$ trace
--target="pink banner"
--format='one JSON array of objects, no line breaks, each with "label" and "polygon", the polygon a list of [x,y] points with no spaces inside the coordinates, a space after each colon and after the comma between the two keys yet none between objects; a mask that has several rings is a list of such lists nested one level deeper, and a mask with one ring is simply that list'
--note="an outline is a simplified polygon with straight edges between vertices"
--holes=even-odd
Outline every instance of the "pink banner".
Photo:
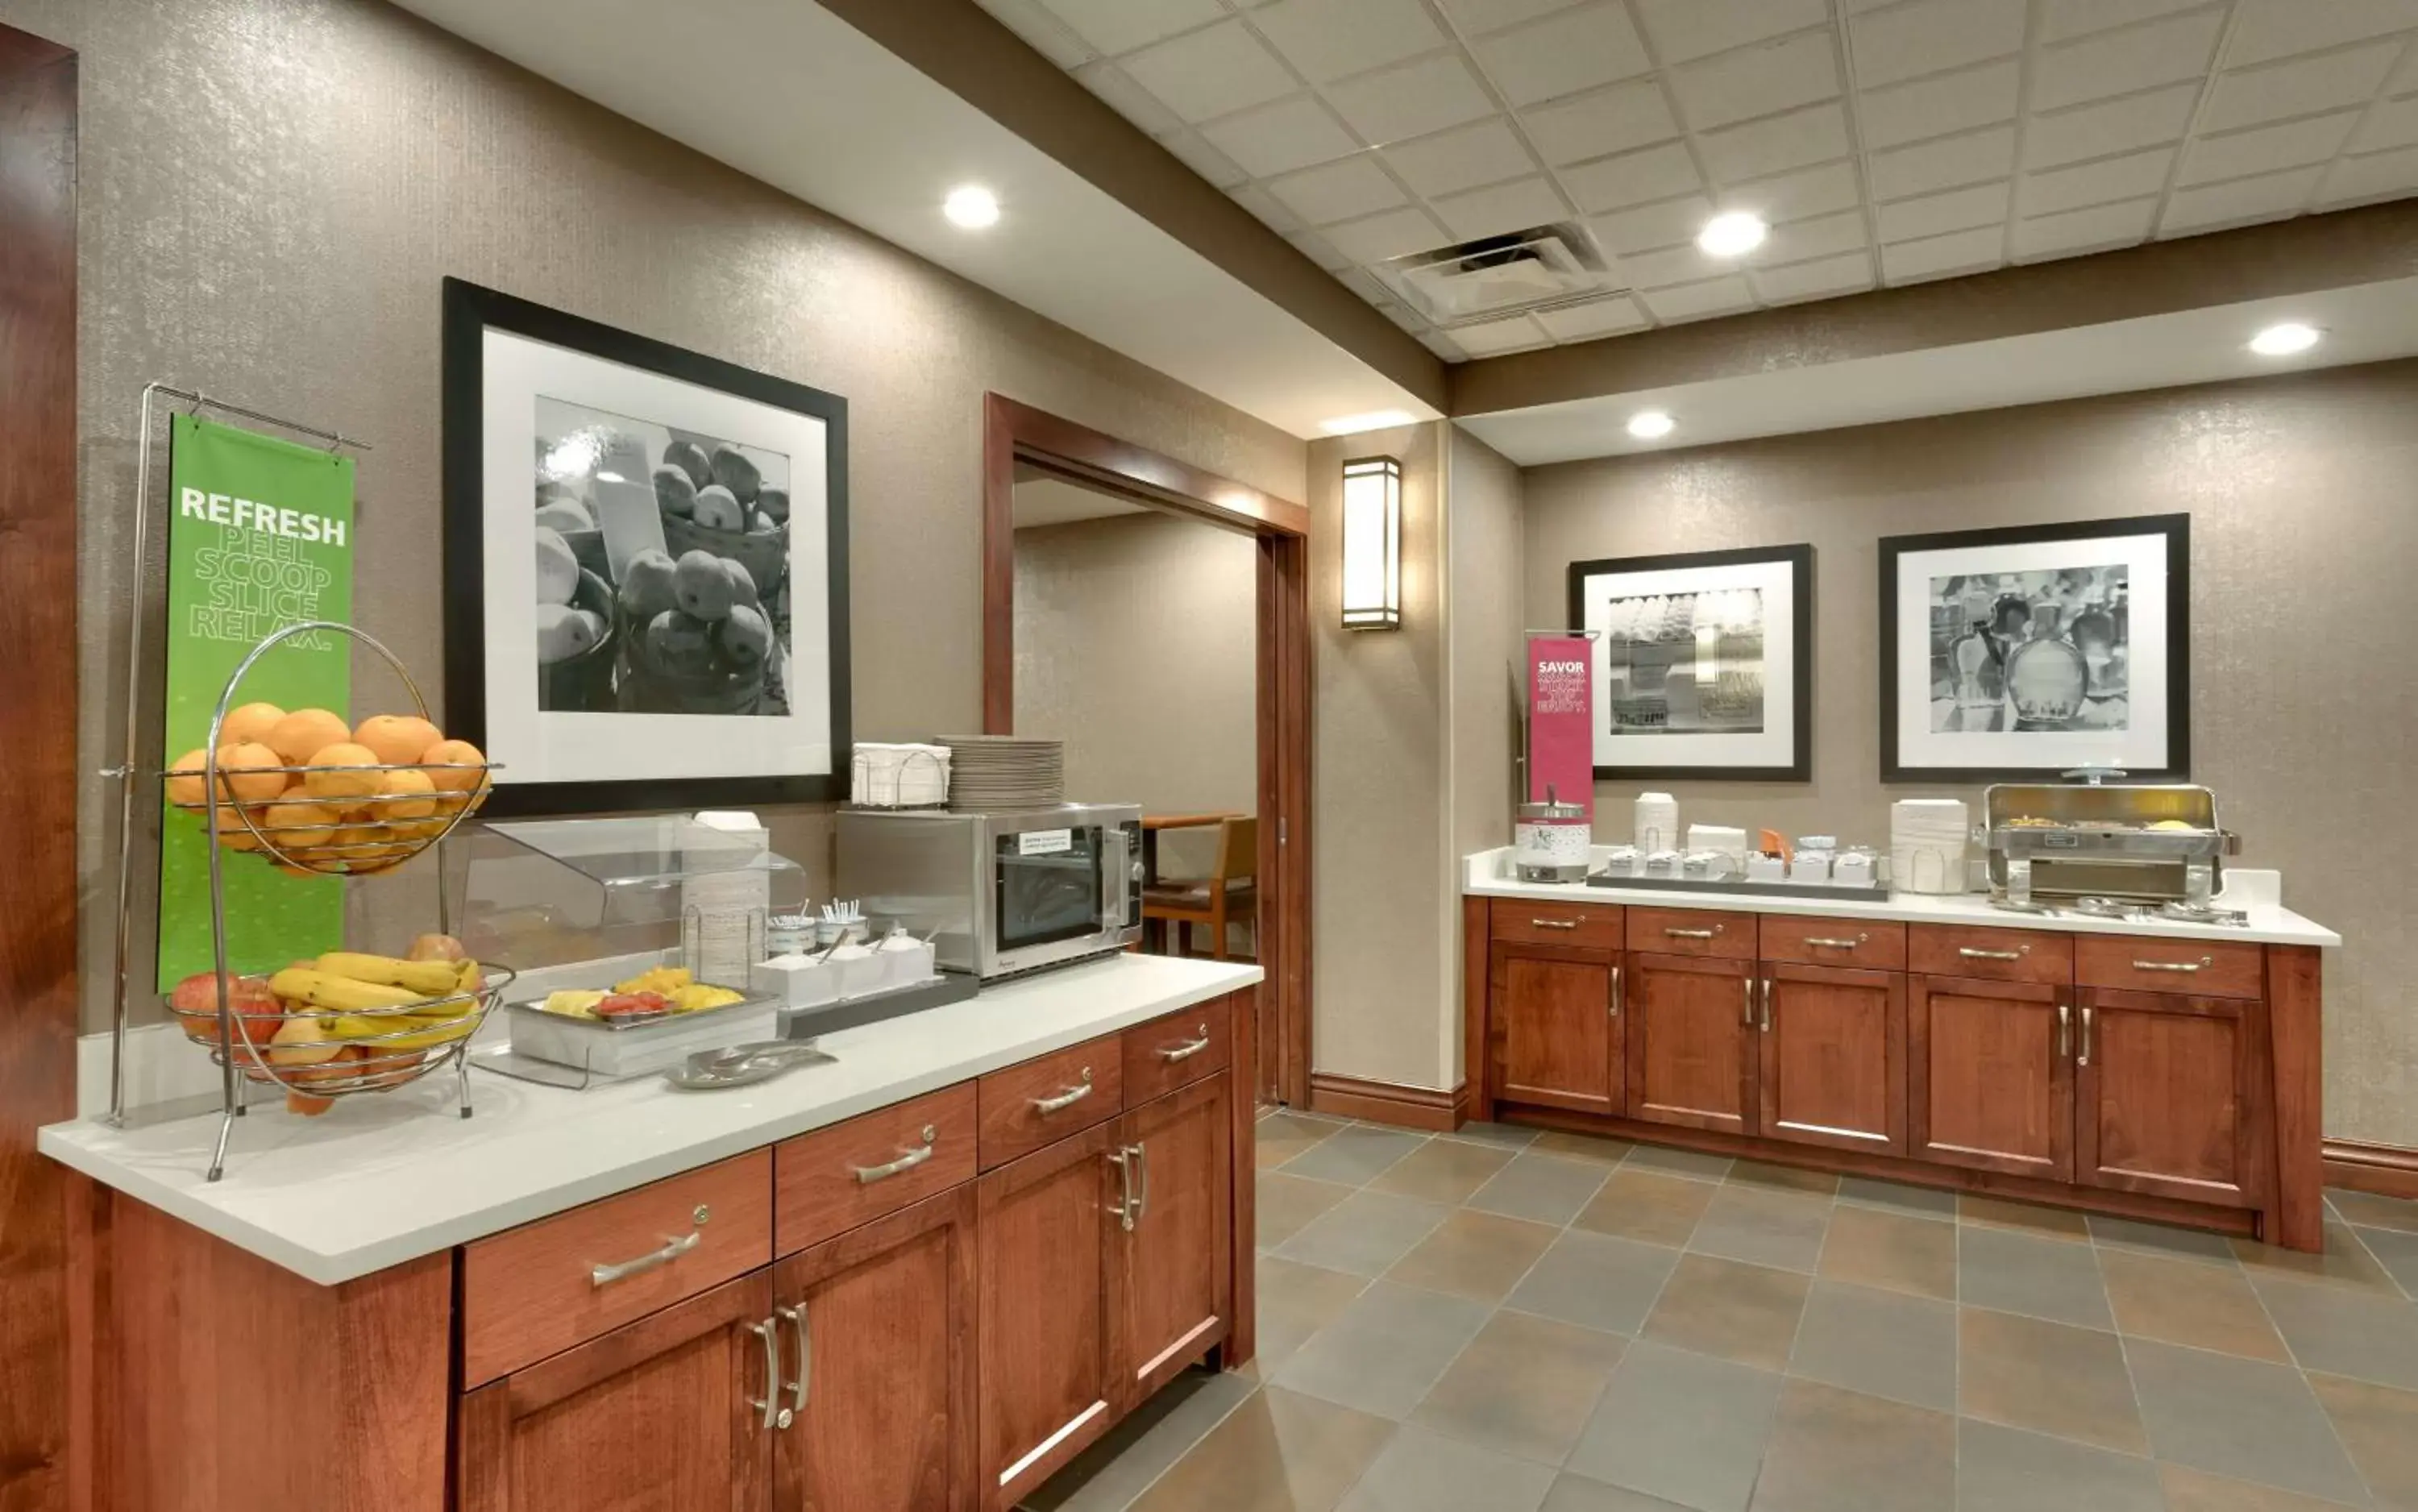
[{"label": "pink banner", "polygon": [[1594,800],[1592,729],[1592,645],[1582,636],[1537,636],[1527,640],[1529,729],[1528,802],[1543,802],[1550,785],[1561,801],[1582,803],[1592,821]]}]

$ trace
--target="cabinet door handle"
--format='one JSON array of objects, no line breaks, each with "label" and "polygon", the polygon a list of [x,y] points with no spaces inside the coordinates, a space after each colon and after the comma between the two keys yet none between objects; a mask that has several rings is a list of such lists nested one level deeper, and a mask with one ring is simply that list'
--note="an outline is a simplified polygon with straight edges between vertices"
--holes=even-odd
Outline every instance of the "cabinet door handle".
[{"label": "cabinet door handle", "polygon": [[2086,1006],[2081,1009],[2079,1052],[2076,1062],[2078,1066],[2086,1067],[2090,1063],[2093,1012],[2092,1007]]},{"label": "cabinet door handle", "polygon": [[763,1340],[766,1375],[765,1395],[760,1398],[749,1398],[747,1405],[762,1412],[761,1427],[767,1430],[785,1426],[786,1412],[779,1406],[782,1385],[778,1335],[775,1321],[769,1320],[749,1325],[749,1331]]},{"label": "cabinet door handle", "polygon": [[1147,1217],[1150,1190],[1150,1171],[1145,1142],[1138,1142],[1126,1147],[1140,1171],[1140,1190],[1134,1203],[1134,1217],[1138,1220]]},{"label": "cabinet door handle", "polygon": [[1161,1049],[1160,1053],[1164,1061],[1171,1063],[1182,1061],[1208,1048],[1213,1041],[1205,1023],[1196,1027],[1197,1038],[1176,1046]]},{"label": "cabinet door handle", "polygon": [[859,1184],[870,1184],[914,1168],[931,1159],[935,1153],[936,1127],[926,1124],[921,1131],[922,1143],[919,1147],[902,1152],[895,1159],[875,1166],[854,1168],[854,1175]]},{"label": "cabinet door handle", "polygon": [[2056,1046],[2056,1057],[2060,1060],[2071,1055],[2071,1005],[2060,1001],[2057,1006],[2058,1030]]},{"label": "cabinet door handle", "polygon": [[591,1270],[591,1286],[601,1288],[629,1277],[651,1271],[667,1264],[698,1246],[702,1240],[701,1230],[692,1229],[689,1233],[667,1240],[662,1247],[646,1255],[626,1261],[594,1265]]},{"label": "cabinet door handle", "polygon": [[[803,1413],[807,1405],[812,1356],[812,1342],[807,1306],[802,1303],[794,1307],[776,1307],[776,1318],[790,1324],[795,1333],[799,1352],[795,1375],[788,1386],[794,1413]],[[775,1418],[776,1426],[785,1429],[793,1420],[792,1411],[784,1409]]]},{"label": "cabinet door handle", "polygon": [[1773,980],[1766,977],[1761,984],[1762,1010],[1760,1029],[1764,1032],[1768,1033],[1772,1026],[1772,1004]]},{"label": "cabinet door handle", "polygon": [[1756,985],[1753,979],[1742,979],[1744,1003],[1742,1022],[1751,1030],[1756,1027]]},{"label": "cabinet door handle", "polygon": [[1959,947],[1958,955],[1964,959],[2003,961],[2017,961],[2023,958],[2023,950],[2002,951],[1982,950],[1970,947]]},{"label": "cabinet door handle", "polygon": [[[1108,1153],[1108,1157],[1115,1166],[1119,1174],[1120,1197],[1116,1209],[1121,1231],[1128,1233],[1135,1231],[1137,1221],[1146,1208],[1148,1177],[1145,1153],[1142,1144],[1114,1146]],[[1140,1182],[1138,1188],[1135,1173],[1138,1167],[1140,1171]]]},{"label": "cabinet door handle", "polygon": [[2141,970],[2189,973],[2196,973],[2211,965],[2213,957],[2204,956],[2196,962],[2162,962],[2135,959],[2131,963],[2134,968]]},{"label": "cabinet door handle", "polygon": [[1575,931],[1579,926],[1578,921],[1563,921],[1537,918],[1532,918],[1531,923],[1532,927],[1570,931]]},{"label": "cabinet door handle", "polygon": [[1706,940],[1710,940],[1722,932],[1722,926],[1718,925],[1710,928],[1698,929],[1666,926],[1662,931],[1667,938]]},{"label": "cabinet door handle", "polygon": [[1806,937],[1802,942],[1810,948],[1825,948],[1853,951],[1868,939],[1869,935],[1860,935],[1855,939],[1826,937]]},{"label": "cabinet door handle", "polygon": [[1611,969],[1610,985],[1610,1016],[1618,1017],[1622,1010],[1624,990],[1622,970],[1621,967],[1615,965]]},{"label": "cabinet door handle", "polygon": [[1080,1073],[1080,1082],[1056,1095],[1032,1099],[1032,1107],[1037,1114],[1048,1115],[1072,1106],[1091,1094],[1094,1090],[1091,1068],[1085,1066]]}]

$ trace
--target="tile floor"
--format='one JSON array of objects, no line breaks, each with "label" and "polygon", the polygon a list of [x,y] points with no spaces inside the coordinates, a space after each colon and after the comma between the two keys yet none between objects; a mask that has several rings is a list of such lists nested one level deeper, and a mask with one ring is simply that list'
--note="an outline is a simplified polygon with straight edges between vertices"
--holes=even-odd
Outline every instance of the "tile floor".
[{"label": "tile floor", "polygon": [[2418,1509],[2418,1204],[2332,1192],[2328,1255],[2311,1258],[2190,1231],[1573,1136],[1477,1124],[1443,1138],[1274,1110],[1259,1123],[1259,1358],[1247,1372],[1188,1375],[1025,1503],[1034,1512],[2308,1512],[2339,1505]]}]

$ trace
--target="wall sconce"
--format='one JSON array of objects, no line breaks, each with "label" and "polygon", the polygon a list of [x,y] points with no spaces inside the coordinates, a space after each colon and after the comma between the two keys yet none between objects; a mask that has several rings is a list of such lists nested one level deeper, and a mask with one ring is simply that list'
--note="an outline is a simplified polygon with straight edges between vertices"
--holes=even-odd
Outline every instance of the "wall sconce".
[{"label": "wall sconce", "polygon": [[1387,630],[1400,627],[1400,463],[1391,456],[1349,459],[1343,464],[1341,623],[1346,630]]}]

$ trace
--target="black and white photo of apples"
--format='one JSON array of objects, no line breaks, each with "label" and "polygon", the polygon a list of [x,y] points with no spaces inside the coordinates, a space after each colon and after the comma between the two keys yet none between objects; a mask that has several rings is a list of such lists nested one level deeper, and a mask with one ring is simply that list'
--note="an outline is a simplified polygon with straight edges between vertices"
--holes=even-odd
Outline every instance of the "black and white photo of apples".
[{"label": "black and white photo of apples", "polygon": [[540,708],[559,711],[788,715],[789,457],[781,452],[540,395],[537,405],[535,574]]}]

